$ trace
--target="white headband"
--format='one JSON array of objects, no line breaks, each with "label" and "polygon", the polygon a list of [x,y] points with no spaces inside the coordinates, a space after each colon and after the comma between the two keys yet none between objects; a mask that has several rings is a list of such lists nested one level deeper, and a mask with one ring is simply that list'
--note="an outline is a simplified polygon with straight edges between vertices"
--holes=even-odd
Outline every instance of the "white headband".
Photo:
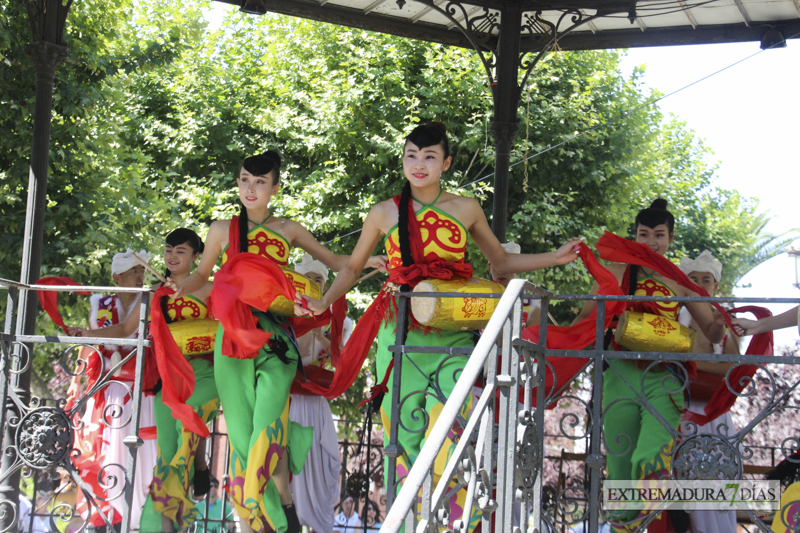
[{"label": "white headband", "polygon": [[295,270],[299,273],[304,275],[310,272],[316,273],[322,276],[325,283],[327,281],[329,272],[328,268],[320,261],[314,259],[311,255],[307,253],[303,255],[301,262],[295,264]]},{"label": "white headband", "polygon": [[501,245],[504,250],[508,253],[518,254],[521,252],[521,248],[519,244],[515,243],[514,241],[510,241]]},{"label": "white headband", "polygon": [[[140,263],[132,256],[133,250],[128,249],[127,252],[114,255],[111,266],[112,274],[120,274],[125,272],[136,266],[140,266]],[[153,255],[142,249],[137,255],[148,264]]]},{"label": "white headband", "polygon": [[716,260],[708,250],[705,250],[693,260],[686,257],[681,258],[680,263],[680,269],[687,275],[693,272],[704,272],[711,273],[717,282],[721,281],[722,263]]}]

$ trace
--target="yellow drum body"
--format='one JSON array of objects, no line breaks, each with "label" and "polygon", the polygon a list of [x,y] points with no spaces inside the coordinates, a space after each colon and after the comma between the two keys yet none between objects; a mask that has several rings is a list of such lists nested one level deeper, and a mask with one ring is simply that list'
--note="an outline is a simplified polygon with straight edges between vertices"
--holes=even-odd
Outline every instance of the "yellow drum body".
[{"label": "yellow drum body", "polygon": [[[495,298],[469,298],[447,297],[435,298],[411,297],[411,311],[418,322],[423,325],[449,331],[475,330],[484,328],[493,314],[499,300]],[[449,280],[434,279],[422,281],[414,288],[414,292],[469,293],[502,294],[505,288],[498,283],[480,278],[457,278]]]},{"label": "yellow drum body", "polygon": [[216,333],[218,329],[218,321],[208,318],[204,319],[190,320],[183,320],[170,323],[168,326],[180,350],[185,356],[190,357],[211,353],[213,353]]},{"label": "yellow drum body", "polygon": [[[298,272],[287,269],[282,269],[289,282],[296,290],[301,295],[308,296],[317,300],[321,298],[321,289],[317,284]],[[291,302],[283,296],[279,296],[274,300],[269,309],[270,312],[285,316],[296,316],[294,312],[294,302]]]},{"label": "yellow drum body", "polygon": [[661,352],[687,353],[692,351],[695,339],[695,331],[674,320],[661,316],[645,313],[626,311],[620,317],[615,333],[615,341],[620,345],[632,351]]}]

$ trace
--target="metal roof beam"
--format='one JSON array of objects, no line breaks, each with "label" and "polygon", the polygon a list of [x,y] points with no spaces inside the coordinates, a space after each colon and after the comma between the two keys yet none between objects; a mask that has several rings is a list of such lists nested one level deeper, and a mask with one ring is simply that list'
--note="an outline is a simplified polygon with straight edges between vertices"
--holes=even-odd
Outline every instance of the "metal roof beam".
[{"label": "metal roof beam", "polygon": [[388,0],[377,0],[371,4],[364,9],[363,12],[365,15],[368,14],[379,7],[381,5],[387,1]]},{"label": "metal roof beam", "polygon": [[[292,16],[329,23],[342,26],[383,33],[430,42],[435,42],[447,45],[472,49],[471,43],[458,31],[449,31],[443,27],[439,27],[420,22],[413,24],[404,19],[374,14],[366,15],[360,10],[340,7],[330,3],[321,7],[316,0],[308,1],[264,0],[267,11]],[[234,0],[216,0],[225,3],[239,6],[241,2]]]},{"label": "metal roof beam", "polygon": [[[589,32],[573,32],[559,38],[559,47],[563,50],[583,50],[685,45],[743,42],[760,43],[764,28],[750,28],[740,25],[717,25],[713,26],[699,25],[696,29],[686,28],[648,28],[645,32],[635,29],[611,31],[601,31],[596,34]],[[778,26],[782,28],[787,39],[792,35],[800,34],[800,19],[789,21],[759,21],[759,24]],[[522,52],[538,51],[542,45],[529,38],[523,38]]]}]

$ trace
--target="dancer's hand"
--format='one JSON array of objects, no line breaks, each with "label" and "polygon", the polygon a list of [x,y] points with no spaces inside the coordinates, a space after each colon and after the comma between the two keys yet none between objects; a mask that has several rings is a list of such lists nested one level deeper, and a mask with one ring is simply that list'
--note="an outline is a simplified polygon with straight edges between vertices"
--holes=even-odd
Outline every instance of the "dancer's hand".
[{"label": "dancer's hand", "polygon": [[379,255],[375,256],[371,256],[365,265],[365,268],[378,268],[381,272],[386,273],[388,272],[387,264],[388,262],[388,257],[384,255]]},{"label": "dancer's hand", "polygon": [[324,312],[326,308],[321,301],[307,296],[303,296],[297,293],[295,298],[294,309],[295,315],[300,316],[313,316],[318,315]]},{"label": "dancer's hand", "polygon": [[164,286],[173,290],[174,294],[170,297],[177,300],[183,295],[183,291],[181,285],[179,285],[171,278],[167,276]]},{"label": "dancer's hand", "polygon": [[580,245],[585,239],[581,237],[568,240],[567,242],[554,252],[555,260],[555,264],[560,265],[569,263],[579,257]]},{"label": "dancer's hand", "polygon": [[89,336],[89,330],[84,328],[74,327],[67,327],[67,335],[75,337],[84,337]]},{"label": "dancer's hand", "polygon": [[740,336],[753,335],[761,332],[759,328],[758,321],[751,320],[747,319],[737,318],[732,318],[732,323],[734,327],[735,333]]}]

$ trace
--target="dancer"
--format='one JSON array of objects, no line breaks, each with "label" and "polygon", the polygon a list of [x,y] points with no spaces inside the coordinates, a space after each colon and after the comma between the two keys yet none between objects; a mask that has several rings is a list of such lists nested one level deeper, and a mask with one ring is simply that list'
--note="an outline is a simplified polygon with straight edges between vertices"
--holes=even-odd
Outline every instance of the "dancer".
[{"label": "dancer", "polygon": [[[89,399],[80,432],[76,436],[76,446],[81,452],[74,462],[84,482],[91,486],[95,495],[113,499],[100,501],[101,511],[112,524],[121,523],[124,501],[122,496],[109,495],[98,483],[98,475],[105,482],[108,476],[116,476],[119,494],[124,480],[122,473],[116,465],[127,467],[129,452],[123,441],[130,433],[131,425],[117,426],[130,419],[132,402],[130,396],[135,376],[136,358],[132,358],[115,375],[109,385]],[[71,335],[117,338],[133,337],[137,335],[141,293],[119,293],[108,296],[97,294],[90,297],[91,311],[88,330],[80,328],[68,328]],[[138,529],[141,511],[146,499],[156,460],[155,425],[152,396],[143,396],[140,406],[140,436],[144,436],[144,445],[138,449],[131,513],[131,529]],[[114,281],[119,287],[143,287],[145,270],[132,256],[132,250],[113,256],[111,268]],[[134,348],[112,345],[99,346],[104,362],[103,370],[107,371],[132,352]],[[92,362],[97,353],[91,350],[87,358],[90,368],[96,369],[89,378],[87,389],[91,388],[100,376],[99,361]],[[106,329],[129,320],[135,326],[128,334],[108,333]],[[74,400],[80,392],[79,376],[70,387],[69,398]],[[90,522],[97,528],[105,528],[105,521],[98,515],[93,515]],[[138,255],[147,263],[152,254],[142,251]],[[83,499],[78,504],[79,511],[88,512]]]},{"label": "dancer", "polygon": [[[195,272],[180,284],[170,281],[168,286],[176,291],[174,297],[195,292],[206,283],[218,259],[222,255],[223,267],[215,276],[212,300],[216,317],[221,323],[216,339],[214,362],[215,379],[224,411],[231,447],[231,468],[230,493],[244,533],[265,531],[269,527],[280,533],[300,531],[289,482],[289,470],[296,474],[301,471],[311,444],[313,430],[289,421],[289,390],[300,363],[291,321],[272,313],[253,310],[242,302],[265,290],[286,291],[289,285],[279,268],[287,266],[291,247],[300,247],[336,272],[346,264],[348,257],[336,255],[317,242],[308,230],[294,221],[273,217],[269,209],[270,200],[280,189],[280,157],[274,150],[245,159],[239,171],[238,183],[241,212],[237,218],[212,222],[203,256]],[[370,258],[370,266],[379,267],[384,263],[380,257]],[[260,299],[270,305],[275,293]],[[240,267],[248,271],[241,275]]]},{"label": "dancer", "polygon": [[[189,488],[194,487],[193,497],[197,498],[207,493],[210,475],[205,455],[205,438],[184,427],[183,422],[164,401],[164,388],[159,387],[154,399],[154,412],[156,424],[157,458],[150,494],[155,512],[161,515],[157,531],[172,532],[176,526],[183,528],[194,522],[197,512]],[[207,353],[189,357],[189,372],[194,376],[194,390],[187,402],[193,409],[203,426],[216,416],[219,401],[213,376],[212,358],[210,349]],[[202,252],[203,244],[199,236],[191,229],[181,228],[173,231],[166,238],[163,258],[167,268],[166,276],[181,281],[188,277],[195,262]],[[214,284],[208,281],[201,289],[190,295],[178,299],[166,298],[159,300],[163,315],[168,323],[188,320],[201,320],[209,317],[206,302]],[[97,332],[98,337],[123,338],[133,334],[138,327],[138,309],[128,314],[126,320]],[[160,377],[161,381],[172,381],[189,377],[162,371]],[[73,335],[82,336],[90,332],[72,327]],[[152,289],[159,289],[163,284],[155,284]],[[152,522],[142,526],[152,528]]]},{"label": "dancer", "polygon": [[[335,517],[334,510],[338,499],[341,462],[338,439],[329,403],[325,398],[293,386],[289,414],[290,420],[304,426],[315,428],[314,438],[303,471],[292,477],[291,486],[300,523],[310,527],[314,533],[331,533]],[[298,338],[298,346],[304,367],[315,366],[326,366],[329,362],[330,341],[324,334],[323,328],[319,327]],[[295,265],[295,270],[320,286],[321,292],[325,290],[329,271],[322,262],[313,259],[309,254],[305,254],[301,262]],[[342,343],[346,343],[350,334],[344,333]]]},{"label": "dancer", "polygon": [[[658,365],[645,372],[651,361],[609,360],[609,367],[604,373],[603,399],[605,443],[608,450],[607,463],[608,480],[649,479],[666,476],[670,467],[670,453],[674,444],[673,433],[679,426],[683,404],[683,393],[675,381],[665,377],[665,373],[674,371],[669,365]],[[635,295],[660,296],[699,296],[657,268],[615,263],[606,267],[617,279],[623,292]],[[667,209],[667,200],[657,199],[647,208],[640,211],[635,218],[635,240],[660,256],[665,256],[674,239],[674,216]],[[713,343],[721,342],[725,328],[716,322],[708,303],[687,303],[686,307],[701,331]],[[669,302],[631,304],[628,309],[646,312],[674,320],[678,319],[681,304]],[[622,531],[635,529],[648,514],[635,511],[615,515],[615,528]],[[632,399],[643,397],[672,428],[667,428],[638,403]],[[588,300],[572,324],[575,325],[589,317],[597,303]],[[600,286],[596,281],[591,293],[596,295]],[[615,350],[624,349],[611,340]]]},{"label": "dancer", "polygon": [[[342,357],[346,358],[351,345],[356,349],[369,349],[374,335],[378,338],[377,366],[379,376],[386,375],[393,355],[388,349],[396,340],[392,290],[399,285],[413,286],[426,277],[450,278],[454,276],[472,277],[472,266],[464,263],[468,232],[499,274],[525,272],[567,263],[575,259],[580,238],[571,240],[556,251],[543,254],[511,254],[506,252],[491,231],[481,207],[475,200],[443,191],[440,187],[441,174],[448,170],[452,162],[447,135],[443,124],[429,123],[415,128],[405,140],[403,155],[403,169],[406,181],[402,194],[373,206],[365,220],[361,236],[351,257],[321,301],[307,299],[308,308],[315,313],[322,313],[355,283],[369,256],[382,238],[389,258],[390,278],[376,301],[360,320]],[[399,397],[405,398],[400,415],[398,439],[405,453],[397,459],[397,477],[401,484],[423,446],[426,435],[417,410],[424,409],[430,414],[427,431],[435,424],[437,416],[455,384],[455,380],[466,363],[465,357],[412,353],[405,353],[414,364],[405,364]],[[475,347],[476,333],[468,331],[437,331],[431,335],[410,316],[410,325],[405,344],[456,347]],[[462,517],[466,490],[461,490],[450,501],[450,521],[464,519],[473,529],[481,514],[476,512],[469,517]],[[381,409],[385,429],[389,428],[392,380],[388,379]],[[434,484],[442,473],[447,457],[455,447],[454,439],[444,446],[436,463]],[[472,408],[470,399],[460,413],[465,416]],[[454,428],[454,438],[460,429]]]},{"label": "dancer", "polygon": [[[704,414],[709,400],[723,383],[725,375],[736,363],[696,361],[697,375],[690,383],[690,399],[687,409],[687,414],[692,413]],[[723,266],[721,262],[717,261],[708,250],[704,250],[696,259],[681,258],[680,268],[693,282],[707,291],[710,296],[715,296],[718,289]],[[712,511],[696,510],[688,513],[692,531],[698,533],[727,533],[736,531],[736,513],[732,511]],[[688,417],[684,415],[681,430],[685,435],[716,434],[733,435],[736,431],[730,411],[725,413],[706,424],[693,426],[688,423]],[[693,353],[740,354],[737,337],[727,333],[721,343],[711,343],[700,330],[696,332]],[[681,323],[696,330],[699,329],[685,306],[680,312],[679,318]]]}]

